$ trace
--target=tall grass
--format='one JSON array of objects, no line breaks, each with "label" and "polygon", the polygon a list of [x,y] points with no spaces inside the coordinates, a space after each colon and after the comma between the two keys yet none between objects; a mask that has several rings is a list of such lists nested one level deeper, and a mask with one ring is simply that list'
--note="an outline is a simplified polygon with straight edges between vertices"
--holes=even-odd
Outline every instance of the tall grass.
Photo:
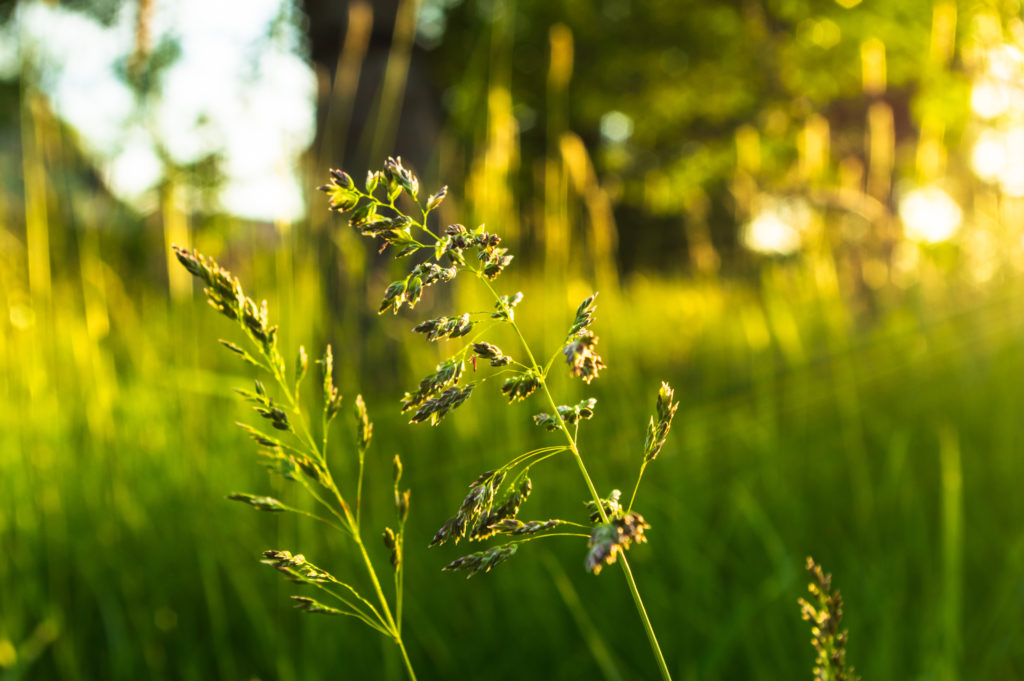
[{"label": "tall grass", "polygon": [[[903,289],[883,290],[877,311],[868,317],[832,254],[823,250],[764,265],[758,282],[637,273],[601,291],[602,318],[626,321],[602,327],[602,348],[616,378],[614,393],[595,383],[593,393],[618,425],[592,431],[616,455],[593,462],[593,476],[615,480],[633,470],[632,442],[643,435],[650,384],[667,377],[682,402],[656,485],[647,486],[645,516],[657,530],[657,551],[636,553],[633,566],[645,574],[645,598],[674,677],[682,679],[807,679],[813,656],[792,604],[803,591],[802,559],[811,553],[841,577],[850,637],[848,657],[864,678],[940,677],[1000,680],[1023,677],[1024,501],[1016,488],[1024,473],[1020,406],[1024,401],[1024,286],[1012,248],[1021,202],[978,191],[974,197],[1008,239],[994,276],[981,282],[950,246],[926,249]],[[248,462],[245,436],[220,427],[226,417],[244,415],[228,391],[245,378],[206,338],[228,335],[229,324],[169,295],[158,227],[73,186],[83,169],[59,129],[33,120],[46,110],[23,103],[20,156],[3,161],[25,169],[22,189],[5,184],[0,200],[0,569],[0,673],[3,679],[329,679],[340,668],[353,677],[402,678],[398,666],[379,672],[376,635],[352,629],[340,638],[332,623],[296,616],[274,574],[251,569],[256,547],[293,540],[311,552],[338,548],[289,518],[254,518],[221,498],[238,484],[271,485]],[[510,445],[526,445],[531,429],[480,394],[453,423],[414,436],[383,409],[377,420],[378,452],[405,452],[408,485],[423,490],[407,531],[408,590],[424,597],[406,608],[410,656],[423,661],[421,678],[456,678],[468,669],[486,669],[488,678],[630,678],[648,662],[642,633],[620,633],[613,623],[632,613],[628,595],[607,595],[599,582],[550,580],[550,565],[572,566],[579,558],[570,548],[548,548],[554,558],[521,556],[520,570],[465,582],[435,572],[451,558],[426,551],[426,542],[483,464],[494,431],[504,433]],[[437,359],[434,349],[364,329],[353,308],[366,307],[361,286],[326,293],[315,268],[314,229],[306,223],[272,230],[231,221],[195,221],[192,241],[200,250],[222,253],[238,274],[264,282],[272,305],[294,316],[281,324],[301,339],[359,338],[340,359],[343,391],[360,382],[370,404],[382,404],[419,377],[412,369]],[[561,310],[588,295],[574,269],[543,276],[509,270],[529,300],[558,300],[537,313],[552,336],[561,331]],[[574,194],[537,197],[537,206],[585,222]],[[534,500],[538,517],[576,512],[559,494]],[[475,462],[435,457],[456,443],[483,453]],[[387,475],[389,456],[367,460],[368,474]],[[540,484],[556,488],[573,470],[556,468]],[[823,231],[837,229],[837,214],[821,214]],[[547,602],[542,618],[522,604]],[[513,222],[519,213],[487,218]]]}]

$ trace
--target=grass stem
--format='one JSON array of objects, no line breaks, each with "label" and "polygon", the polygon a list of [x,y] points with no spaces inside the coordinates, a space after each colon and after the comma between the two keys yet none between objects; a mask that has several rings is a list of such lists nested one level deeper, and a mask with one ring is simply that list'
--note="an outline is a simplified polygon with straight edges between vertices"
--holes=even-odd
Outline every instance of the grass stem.
[{"label": "grass stem", "polygon": [[[596,488],[579,451],[575,437],[570,432],[558,410],[558,406],[551,393],[546,380],[546,370],[542,373],[527,340],[516,322],[512,312],[481,272],[474,270],[477,276],[484,284],[505,312],[527,355],[552,412],[557,419],[559,429],[564,435],[597,510],[603,523],[609,523],[608,517]],[[629,589],[663,681],[671,681],[671,675],[660,647],[625,554],[619,556],[618,562],[622,569]]]}]

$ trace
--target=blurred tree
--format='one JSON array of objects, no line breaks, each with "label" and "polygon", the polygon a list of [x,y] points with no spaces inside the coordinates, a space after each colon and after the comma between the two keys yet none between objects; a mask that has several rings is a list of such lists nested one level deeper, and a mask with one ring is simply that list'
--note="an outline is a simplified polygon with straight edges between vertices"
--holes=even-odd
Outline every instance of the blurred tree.
[{"label": "blurred tree", "polygon": [[[631,230],[620,249],[626,266],[647,264],[652,258],[664,267],[676,267],[683,248],[698,236],[687,224],[708,224],[714,249],[727,252],[736,246],[738,225],[750,217],[751,200],[758,192],[804,192],[811,182],[836,184],[841,162],[866,168],[858,187],[892,209],[892,181],[870,185],[870,144],[864,143],[872,125],[891,127],[889,154],[906,175],[915,172],[902,147],[917,139],[928,109],[939,108],[945,124],[941,137],[957,140],[968,111],[967,85],[956,60],[934,58],[937,31],[961,32],[977,9],[973,3],[919,0],[896,3],[861,3],[857,0],[745,0],[731,4],[703,0],[544,0],[471,0],[448,8],[444,45],[432,54],[438,82],[451,84],[444,96],[453,127],[465,141],[479,137],[485,92],[480,83],[496,68],[479,65],[499,21],[512,21],[512,44],[506,56],[521,133],[522,187],[530,188],[536,159],[544,158],[554,142],[545,119],[562,115],[544,84],[550,74],[549,26],[567,25],[575,50],[566,111],[568,128],[580,134],[596,158],[603,184],[616,199],[620,223],[653,225],[655,229]],[[824,159],[800,161],[808,133],[824,135]],[[747,144],[746,168],[737,148]],[[736,184],[736,172],[745,173],[749,182]]]}]

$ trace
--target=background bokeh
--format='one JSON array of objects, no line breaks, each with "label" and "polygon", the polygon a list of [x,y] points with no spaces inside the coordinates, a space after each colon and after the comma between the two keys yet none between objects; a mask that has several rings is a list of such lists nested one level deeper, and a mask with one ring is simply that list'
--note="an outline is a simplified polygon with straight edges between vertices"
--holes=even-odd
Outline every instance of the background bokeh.
[{"label": "background bokeh", "polygon": [[[618,573],[586,574],[583,543],[537,542],[491,573],[468,581],[438,570],[463,548],[425,548],[477,474],[549,439],[529,421],[536,404],[508,407],[484,389],[438,428],[408,426],[396,403],[444,352],[407,332],[420,319],[483,304],[464,288],[428,296],[414,314],[374,315],[391,266],[330,213],[315,189],[335,166],[358,176],[400,153],[429,189],[450,185],[442,217],[502,233],[517,258],[499,283],[526,294],[518,316],[540,347],[555,348],[581,299],[600,290],[596,329],[609,369],[589,387],[557,377],[562,402],[597,397],[597,416],[582,429],[581,446],[601,491],[632,485],[659,380],[669,380],[682,402],[670,440],[645,480],[638,508],[653,526],[631,563],[676,679],[809,679],[814,655],[795,600],[805,593],[804,559],[813,553],[845,597],[850,660],[865,679],[1024,679],[1024,419],[1024,21],[1017,0],[741,0],[408,0],[292,1],[25,0],[0,4],[0,679],[403,679],[393,646],[354,622],[301,615],[286,598],[295,589],[256,561],[264,548],[292,549],[345,574],[347,544],[287,515],[259,514],[223,498],[236,490],[302,499],[260,467],[248,438],[232,423],[252,416],[231,391],[253,377],[214,341],[237,330],[211,311],[169,252],[170,243],[198,247],[234,270],[254,297],[267,298],[286,349],[332,342],[344,394],[364,393],[376,426],[369,467],[372,528],[390,522],[390,458],[400,451],[413,497],[407,552],[406,638],[421,679],[654,679],[648,647]],[[578,517],[586,492],[571,460],[538,470],[524,518]],[[340,479],[351,479],[352,456],[335,450]]]}]

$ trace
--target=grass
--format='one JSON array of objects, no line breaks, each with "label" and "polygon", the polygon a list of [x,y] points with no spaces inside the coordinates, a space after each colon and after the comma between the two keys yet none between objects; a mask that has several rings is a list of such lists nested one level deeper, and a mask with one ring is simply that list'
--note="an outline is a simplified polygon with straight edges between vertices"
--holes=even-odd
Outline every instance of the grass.
[{"label": "grass", "polygon": [[[865,679],[931,674],[1002,680],[1022,673],[1020,580],[1024,555],[1016,481],[1021,477],[1018,377],[1024,365],[1021,282],[1009,277],[998,287],[969,294],[954,280],[914,294],[885,317],[839,337],[822,325],[818,311],[826,303],[781,275],[762,292],[643,278],[601,295],[603,319],[627,314],[650,321],[642,334],[633,324],[602,327],[602,345],[616,391],[594,384],[592,392],[615,421],[596,419],[582,444],[602,447],[590,472],[601,479],[620,479],[635,469],[635,444],[645,428],[649,386],[662,376],[673,382],[682,405],[655,479],[644,484],[652,542],[632,552],[673,675],[682,679],[807,677],[812,655],[792,603],[803,592],[802,557],[814,552],[843,585],[850,640],[848,658]],[[268,482],[245,454],[250,444],[221,425],[245,414],[226,391],[241,382],[238,368],[201,339],[228,335],[228,322],[194,309],[191,300],[168,307],[157,288],[129,298],[110,286],[110,334],[91,340],[75,284],[55,279],[53,312],[38,311],[35,326],[21,329],[4,319],[3,427],[0,431],[0,540],[7,559],[0,564],[0,656],[6,678],[135,678],[142,668],[150,678],[321,678],[328,669],[375,670],[383,654],[372,635],[297,616],[284,602],[287,591],[252,565],[260,546],[295,540],[309,555],[338,549],[320,535],[284,518],[253,516],[221,499],[246,480],[257,490]],[[424,596],[406,609],[410,656],[423,662],[424,678],[446,678],[469,666],[503,679],[542,669],[551,675],[609,674],[583,642],[597,640],[624,676],[647,663],[643,636],[611,625],[632,608],[628,598],[600,580],[571,578],[595,631],[581,631],[575,610],[549,581],[545,558],[522,555],[518,571],[470,580],[448,579],[435,570],[458,554],[427,552],[426,541],[464,492],[463,482],[503,458],[493,451],[492,432],[508,433],[509,448],[534,442],[529,410],[495,410],[497,396],[479,395],[452,422],[413,436],[387,408],[375,415],[378,452],[404,452],[408,484],[420,493],[408,531],[409,590]],[[369,404],[384,405],[434,350],[416,344],[398,347],[395,382],[371,383],[372,367],[345,365],[344,374],[365,384]],[[576,504],[555,494],[534,499],[536,517],[574,513]],[[564,461],[535,482],[556,488],[575,473]],[[575,549],[546,548],[568,572],[583,564]],[[318,320],[318,301],[302,296],[294,314]],[[391,456],[367,460],[367,475],[387,476]],[[445,456],[455,442],[481,454],[472,462]],[[253,257],[253,270],[275,272],[277,256]],[[527,299],[542,299],[543,282],[523,280]],[[553,316],[579,297],[571,285]],[[9,313],[16,291],[8,284],[3,292]],[[541,618],[527,603],[547,603]]]},{"label": "grass", "polygon": [[[846,658],[865,679],[932,678],[1008,679],[1024,677],[1024,548],[1020,404],[1024,404],[1024,278],[1011,261],[984,285],[942,248],[926,253],[908,288],[890,293],[873,317],[820,252],[765,266],[759,281],[636,274],[600,292],[601,352],[610,367],[585,395],[566,376],[552,387],[571,402],[593,394],[603,414],[584,431],[580,446],[597,451],[587,468],[599,480],[632,480],[652,401],[651,388],[666,378],[681,403],[674,431],[642,488],[651,541],[629,553],[675,679],[809,679],[814,654],[794,603],[804,592],[803,557],[814,554],[842,586],[850,641]],[[253,464],[248,436],[223,426],[248,414],[229,391],[250,379],[211,339],[230,336],[234,326],[187,299],[170,297],[164,270],[164,237],[117,209],[106,211],[90,196],[52,189],[72,185],[74,167],[43,161],[26,145],[25,195],[0,195],[0,559],[0,679],[271,679],[404,678],[390,644],[373,632],[295,613],[276,574],[253,567],[263,545],[298,545],[309,555],[343,555],[342,544],[292,518],[254,514],[222,498],[238,488],[288,494]],[[349,396],[360,386],[374,411],[376,452],[366,460],[367,479],[388,479],[393,452],[403,453],[406,485],[416,490],[407,534],[406,619],[407,643],[421,679],[459,678],[470,668],[493,678],[634,678],[651,663],[644,634],[617,623],[635,615],[628,593],[585,575],[578,548],[554,543],[516,557],[518,568],[466,580],[438,571],[461,552],[425,546],[472,478],[539,441],[529,408],[503,409],[501,396],[482,391],[437,429],[409,430],[393,399],[442,358],[435,347],[366,322],[360,313],[388,282],[364,254],[342,239],[345,261],[364,263],[368,283],[325,288],[318,265],[319,232],[303,223],[286,232],[200,217],[190,226],[195,247],[216,254],[282,312],[283,346],[336,344],[339,386]],[[527,295],[531,343],[550,348],[564,333],[565,314],[592,292],[566,263],[560,231],[547,273],[511,267],[502,281]],[[578,514],[580,486],[572,460],[537,473],[534,518]],[[479,294],[458,292],[454,307],[483,310],[491,304]],[[392,513],[390,499],[368,498],[366,514]],[[568,203],[542,196],[552,213],[570,213]],[[1004,203],[1006,225],[1018,224],[1016,203]],[[494,452],[494,434],[500,432],[509,452]],[[50,268],[39,258],[43,240],[50,244]],[[388,551],[380,546],[367,549],[383,565]],[[400,317],[410,328],[423,317]],[[475,457],[450,457],[454,447]]]},{"label": "grass", "polygon": [[[449,341],[472,334],[472,339],[447,346],[451,354],[401,400],[403,412],[414,412],[409,422],[436,425],[468,399],[476,387],[491,378],[503,380],[500,391],[511,407],[536,393],[546,411],[533,414],[534,424],[558,435],[559,445],[533,448],[476,477],[457,513],[440,527],[430,546],[499,537],[504,541],[449,562],[442,570],[467,570],[469,578],[508,560],[525,544],[546,537],[587,537],[586,569],[597,576],[605,565],[619,563],[661,678],[672,678],[625,553],[634,544],[646,543],[645,530],[651,527],[633,507],[646,466],[655,459],[665,443],[676,409],[671,387],[663,382],[657,396],[656,416],[650,418],[636,481],[627,505],[621,503],[619,489],[600,497],[578,444],[580,425],[593,417],[597,400],[590,398],[568,405],[558,405],[548,384],[566,359],[570,375],[589,385],[606,366],[596,350],[599,339],[589,327],[594,323],[597,293],[589,295],[579,305],[567,336],[561,339],[553,356],[542,366],[516,317],[522,292],[501,294],[494,281],[513,260],[499,235],[487,232],[482,225],[472,231],[460,224],[444,226],[428,216],[445,201],[447,186],[420,200],[419,178],[403,167],[400,159],[388,158],[382,171],[367,174],[365,193],[344,171],[331,170],[332,182],[319,188],[328,195],[331,210],[349,214],[349,224],[363,235],[381,240],[381,253],[390,245],[396,260],[425,250],[427,258],[410,267],[408,275],[387,285],[378,313],[416,307],[426,287],[455,279],[457,274],[477,279],[490,296],[491,308],[421,321],[411,331],[425,334],[427,341]],[[560,455],[571,455],[586,486],[585,504],[591,525],[560,519],[522,521],[517,515],[532,491],[530,472],[541,463]],[[493,339],[503,325],[515,333],[519,349],[511,357],[483,338]],[[500,370],[477,375],[478,360]],[[404,194],[406,208],[399,205]]]}]

